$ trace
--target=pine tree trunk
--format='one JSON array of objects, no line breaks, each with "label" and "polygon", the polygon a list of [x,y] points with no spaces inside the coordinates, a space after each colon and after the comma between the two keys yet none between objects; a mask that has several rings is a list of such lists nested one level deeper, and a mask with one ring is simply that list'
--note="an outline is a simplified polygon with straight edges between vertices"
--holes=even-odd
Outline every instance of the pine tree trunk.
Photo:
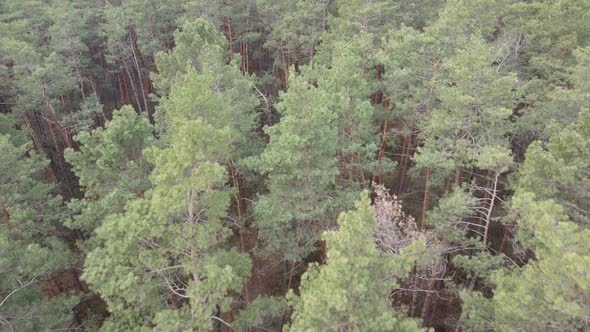
[{"label": "pine tree trunk", "polygon": [[461,166],[457,166],[455,173],[455,177],[454,182],[455,186],[459,187],[461,184]]},{"label": "pine tree trunk", "polygon": [[137,106],[139,113],[143,113],[143,109],[142,108],[140,99],[136,88],[134,82],[133,78],[126,62],[127,61],[123,61],[124,65],[124,68],[128,76],[129,80],[129,82],[131,85],[132,90],[134,94]]},{"label": "pine tree trunk", "polygon": [[409,138],[406,134],[406,136],[404,136],[404,142],[402,147],[400,164],[400,168],[397,186],[397,192],[400,193],[403,189],[403,183],[405,180],[406,166],[407,158],[409,151]]},{"label": "pine tree trunk", "polygon": [[131,28],[129,35],[134,63],[136,71],[137,71],[138,79],[140,86],[140,91],[142,95],[143,102],[143,106],[149,121],[153,124],[152,116],[148,104],[148,102],[144,85],[144,81],[142,73],[142,69],[139,62],[139,50],[137,46],[136,40],[136,36],[135,31]]},{"label": "pine tree trunk", "polygon": [[[245,243],[244,231],[245,223],[242,217],[242,200],[240,190],[239,180],[236,167],[231,158],[228,162],[228,167],[230,168],[230,172],[232,180],[232,185],[236,190],[236,207],[238,216],[239,232],[240,244],[240,248],[242,253],[247,253],[246,242]],[[249,281],[247,280],[245,281],[244,290],[246,303],[250,303],[250,298]]]},{"label": "pine tree trunk", "polygon": [[498,250],[500,252],[498,253],[503,253],[505,249],[506,244],[508,240],[512,233],[512,227],[511,225],[507,225],[506,224],[504,233],[501,244]]},{"label": "pine tree trunk", "polygon": [[426,228],[426,224],[427,212],[429,204],[430,188],[429,188],[431,176],[432,174],[432,169],[433,168],[429,167],[426,170],[426,175],[424,189],[424,193],[422,210],[421,229],[424,231]]},{"label": "pine tree trunk", "polygon": [[8,222],[9,222],[11,217],[7,209],[6,208],[2,208],[3,215],[5,220]]},{"label": "pine tree trunk", "polygon": [[[377,159],[378,163],[382,160],[387,143],[386,139],[386,135],[388,130],[388,126],[389,124],[388,119],[385,119],[385,120],[383,124],[383,128],[381,137],[381,141],[380,148],[377,155]],[[373,175],[372,181],[373,183],[377,183],[377,175]]]},{"label": "pine tree trunk", "polygon": [[284,48],[281,49],[282,62],[284,67],[284,71],[285,79],[284,78],[285,86],[285,92],[288,91],[288,64],[286,60]]}]

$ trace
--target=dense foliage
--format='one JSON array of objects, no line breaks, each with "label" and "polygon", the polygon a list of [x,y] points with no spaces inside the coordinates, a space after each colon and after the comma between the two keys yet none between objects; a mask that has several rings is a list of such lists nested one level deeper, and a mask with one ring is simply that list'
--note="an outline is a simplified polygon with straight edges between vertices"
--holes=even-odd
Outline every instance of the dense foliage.
[{"label": "dense foliage", "polygon": [[590,244],[590,3],[586,0],[430,0],[408,1],[386,0],[3,0],[0,9],[0,331],[102,330],[107,331],[418,331],[590,331]]}]

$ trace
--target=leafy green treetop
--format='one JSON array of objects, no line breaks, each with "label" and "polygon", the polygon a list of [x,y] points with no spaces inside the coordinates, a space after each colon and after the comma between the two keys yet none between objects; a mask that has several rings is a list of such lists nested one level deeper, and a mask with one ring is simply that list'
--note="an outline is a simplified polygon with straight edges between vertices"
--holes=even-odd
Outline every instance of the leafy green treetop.
[{"label": "leafy green treetop", "polygon": [[43,281],[52,271],[69,266],[71,257],[65,240],[71,233],[60,224],[66,216],[63,212],[62,198],[53,194],[53,186],[44,180],[48,162],[32,152],[28,143],[17,147],[8,135],[0,135],[0,206],[0,249],[2,253],[0,260],[0,329],[5,330],[33,331],[56,328],[64,328],[75,303],[66,297],[61,296],[51,299],[43,292]]},{"label": "leafy green treetop", "polygon": [[529,147],[524,165],[520,172],[512,205],[518,217],[516,233],[516,240],[534,252],[534,258],[522,267],[498,270],[490,278],[495,287],[493,299],[487,299],[478,293],[463,292],[465,327],[471,330],[490,328],[498,330],[530,330],[575,331],[589,329],[590,317],[586,306],[590,300],[590,248],[587,239],[590,234],[587,209],[589,199],[580,193],[588,190],[587,173],[588,139],[590,135],[588,131],[590,116],[588,111],[581,111],[577,122],[563,129],[553,128],[551,137],[545,149],[536,141]]},{"label": "leafy green treetop", "polygon": [[291,324],[286,330],[291,331],[421,331],[415,320],[406,318],[393,310],[389,297],[390,291],[396,287],[396,278],[409,272],[417,253],[423,244],[419,241],[403,249],[399,255],[381,255],[372,240],[377,229],[375,214],[365,191],[356,205],[356,210],[341,214],[338,220],[339,230],[325,232],[323,237],[329,250],[325,266],[311,265],[309,270],[303,275],[299,298],[290,292],[289,298],[294,310]]},{"label": "leafy green treetop", "polygon": [[84,191],[84,199],[70,201],[68,205],[74,215],[68,226],[80,230],[86,236],[90,236],[96,227],[100,226],[106,216],[110,214],[122,212],[127,201],[143,196],[145,191],[151,187],[151,183],[148,177],[153,165],[143,155],[144,150],[155,144],[154,129],[145,118],[139,116],[131,106],[125,106],[119,110],[113,112],[113,119],[105,124],[105,128],[100,127],[90,132],[84,131],[77,135],[76,139],[81,145],[79,151],[69,149],[65,151],[65,156],[68,162],[73,165],[73,169]]}]

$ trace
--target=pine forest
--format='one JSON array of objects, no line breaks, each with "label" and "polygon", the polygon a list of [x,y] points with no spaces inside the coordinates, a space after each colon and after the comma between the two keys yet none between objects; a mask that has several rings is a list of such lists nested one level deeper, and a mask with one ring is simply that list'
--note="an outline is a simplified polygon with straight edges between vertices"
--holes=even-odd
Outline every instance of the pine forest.
[{"label": "pine forest", "polygon": [[349,332],[590,331],[590,0],[0,0],[0,332],[48,331]]}]

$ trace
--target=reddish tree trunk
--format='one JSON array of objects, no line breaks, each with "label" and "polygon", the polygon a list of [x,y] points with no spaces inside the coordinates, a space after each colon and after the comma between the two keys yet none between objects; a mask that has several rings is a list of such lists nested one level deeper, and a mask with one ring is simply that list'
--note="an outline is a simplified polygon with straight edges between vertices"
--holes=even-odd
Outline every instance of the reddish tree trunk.
[{"label": "reddish tree trunk", "polygon": [[422,210],[421,228],[424,230],[426,229],[426,224],[427,212],[429,204],[429,198],[430,192],[429,183],[431,178],[432,172],[432,170],[429,166],[426,170],[426,175],[424,189],[423,205]]},{"label": "reddish tree trunk", "polygon": [[[229,160],[228,163],[232,180],[232,185],[236,190],[236,206],[238,217],[239,228],[240,248],[243,253],[246,253],[247,251],[243,228],[246,226],[242,218],[242,200],[240,190],[239,178],[236,167],[232,160]],[[250,303],[250,298],[249,281],[247,280],[244,286],[244,292],[246,303]]]},{"label": "reddish tree trunk", "polygon": [[10,215],[7,209],[6,208],[2,208],[3,215],[6,221],[9,222],[10,220]]},{"label": "reddish tree trunk", "polygon": [[498,251],[500,252],[498,253],[503,253],[505,249],[506,244],[512,233],[512,226],[510,225],[506,225],[505,228],[505,230],[501,244]]}]

